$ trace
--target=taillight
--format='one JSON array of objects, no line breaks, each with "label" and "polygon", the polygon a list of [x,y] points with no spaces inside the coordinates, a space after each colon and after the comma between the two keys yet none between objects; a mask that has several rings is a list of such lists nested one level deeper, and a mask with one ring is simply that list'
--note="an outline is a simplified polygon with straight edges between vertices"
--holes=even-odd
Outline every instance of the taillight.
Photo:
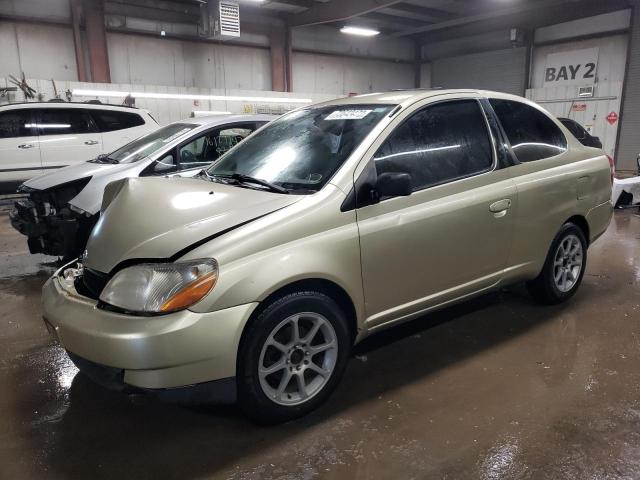
[{"label": "taillight", "polygon": [[607,155],[608,160],[609,162],[611,173],[611,183],[613,184],[614,177],[615,173],[615,164],[614,160],[611,156]]}]

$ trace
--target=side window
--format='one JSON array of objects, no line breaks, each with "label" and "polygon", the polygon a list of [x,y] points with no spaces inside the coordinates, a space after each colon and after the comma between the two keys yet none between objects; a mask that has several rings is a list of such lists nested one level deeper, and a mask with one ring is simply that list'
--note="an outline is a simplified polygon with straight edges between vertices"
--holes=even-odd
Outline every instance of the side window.
[{"label": "side window", "polygon": [[0,138],[7,138],[26,137],[35,135],[35,134],[31,127],[31,109],[16,109],[0,113]]},{"label": "side window", "polygon": [[573,135],[575,137],[579,140],[584,140],[586,131],[576,122],[572,120],[567,119],[565,120],[559,120]]},{"label": "side window", "polygon": [[137,113],[106,110],[92,110],[91,114],[95,120],[101,132],[108,132],[125,129],[136,127],[142,125],[145,123],[141,116]]},{"label": "side window", "polygon": [[407,173],[411,175],[413,192],[423,189],[490,170],[493,165],[493,151],[485,117],[476,100],[461,100],[435,104],[418,111],[395,130],[380,148],[373,158],[377,174],[389,172]]},{"label": "side window", "polygon": [[38,111],[38,117],[37,121],[38,131],[40,135],[88,134],[96,131],[91,118],[85,110],[79,109],[49,108],[51,109],[42,109]]},{"label": "side window", "polygon": [[246,125],[236,127],[212,130],[179,148],[180,170],[199,168],[203,168],[213,162],[253,132],[255,127]]},{"label": "side window", "polygon": [[153,162],[150,166],[146,168],[142,174],[142,176],[164,175],[176,172],[178,169],[175,158],[173,153],[168,153],[163,157]]},{"label": "side window", "polygon": [[537,109],[523,103],[506,100],[491,99],[490,102],[500,121],[516,156],[520,162],[527,162],[539,160],[559,155],[567,150],[567,142],[562,132],[549,117]]}]

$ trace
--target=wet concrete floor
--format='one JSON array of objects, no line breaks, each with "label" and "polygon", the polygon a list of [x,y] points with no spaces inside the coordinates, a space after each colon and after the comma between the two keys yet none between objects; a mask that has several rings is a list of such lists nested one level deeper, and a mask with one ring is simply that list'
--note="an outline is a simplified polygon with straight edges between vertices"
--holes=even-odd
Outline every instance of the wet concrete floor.
[{"label": "wet concrete floor", "polygon": [[495,293],[372,337],[359,347],[337,392],[323,408],[300,421],[269,428],[253,426],[233,408],[187,408],[106,391],[80,376],[60,348],[52,344],[41,321],[40,288],[53,268],[49,258],[27,255],[25,239],[11,230],[6,216],[0,216],[0,479],[78,479],[207,479],[413,479],[640,479],[640,217],[629,211],[617,213],[606,235],[589,250],[588,270],[580,291],[568,304],[555,307],[535,306],[521,286]]}]

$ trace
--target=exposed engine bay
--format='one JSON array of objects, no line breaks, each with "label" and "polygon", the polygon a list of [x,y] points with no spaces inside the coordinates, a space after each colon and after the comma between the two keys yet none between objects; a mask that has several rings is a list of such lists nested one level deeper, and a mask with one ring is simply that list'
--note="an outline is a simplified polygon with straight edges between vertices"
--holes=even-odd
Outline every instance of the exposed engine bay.
[{"label": "exposed engine bay", "polygon": [[12,226],[21,233],[28,237],[29,252],[33,254],[40,253],[70,259],[76,258],[82,253],[89,235],[98,218],[98,214],[92,215],[68,204],[90,181],[91,177],[87,177],[43,190],[38,190],[22,187],[19,193],[27,193],[29,197],[15,201],[14,208],[10,214]]}]

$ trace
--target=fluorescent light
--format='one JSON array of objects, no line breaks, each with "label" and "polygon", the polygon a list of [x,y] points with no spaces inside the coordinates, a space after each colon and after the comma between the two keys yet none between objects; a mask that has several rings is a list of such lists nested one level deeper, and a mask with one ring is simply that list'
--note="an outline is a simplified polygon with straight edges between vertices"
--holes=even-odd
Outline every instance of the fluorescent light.
[{"label": "fluorescent light", "polygon": [[228,101],[243,102],[272,103],[312,103],[313,99],[301,98],[271,97],[255,97],[206,95],[186,94],[152,93],[154,92],[134,92],[101,90],[96,90],[74,89],[72,93],[75,96],[104,97],[117,98],[130,96],[137,99],[145,98],[154,99],[196,100]]},{"label": "fluorescent light", "polygon": [[345,34],[364,36],[369,37],[378,35],[380,32],[376,30],[367,28],[350,26],[344,26],[340,31]]},{"label": "fluorescent light", "polygon": [[192,111],[192,117],[196,118],[200,117],[204,117],[212,115],[223,115],[230,114],[233,112],[225,111]]}]

